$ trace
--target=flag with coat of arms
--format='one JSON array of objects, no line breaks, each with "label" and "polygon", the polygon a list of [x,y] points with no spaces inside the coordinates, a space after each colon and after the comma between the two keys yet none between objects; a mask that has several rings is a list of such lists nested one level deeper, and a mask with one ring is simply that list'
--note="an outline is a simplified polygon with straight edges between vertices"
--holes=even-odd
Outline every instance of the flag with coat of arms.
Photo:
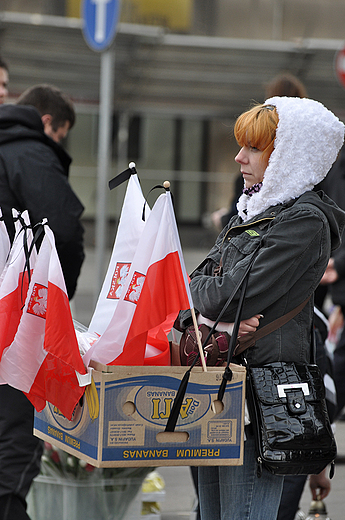
[{"label": "flag with coat of arms", "polygon": [[27,210],[21,214],[17,210],[13,210],[13,216],[15,223],[15,235],[13,243],[0,276],[0,361],[3,352],[12,342],[20,321],[29,283],[30,276],[37,257],[35,248],[31,248],[33,237]]},{"label": "flag with coat of arms", "polygon": [[[178,312],[182,309],[193,308],[192,300],[175,218],[170,191],[166,191],[157,200],[147,220],[140,237],[129,270],[118,299],[116,308],[106,329],[82,358],[87,367],[91,359],[104,364],[129,365],[145,365],[145,354],[148,344],[155,345],[155,341],[164,341],[168,343],[166,332],[170,330]],[[129,229],[132,221],[128,218],[123,228]]]},{"label": "flag with coat of arms", "polygon": [[[87,331],[100,335],[104,332],[110,321],[114,313],[124,285],[141,235],[144,229],[146,222],[142,217],[143,209],[145,203],[145,199],[142,193],[137,173],[130,175],[125,195],[115,241],[111,257],[107,271],[94,313]],[[145,210],[145,217],[147,218],[150,212],[150,208],[146,205]]]},{"label": "flag with coat of arms", "polygon": [[[48,401],[57,407],[69,420],[72,416],[73,411],[85,389],[79,385],[76,373],[85,374],[86,372],[80,353],[72,319],[66,288],[59,259],[57,253],[53,234],[46,223],[44,229],[45,235],[40,248],[27,292],[25,304],[14,336],[8,346],[4,349],[0,364],[0,384],[8,384],[24,392],[35,407],[40,412]],[[18,285],[18,272],[15,278]],[[0,288],[4,287],[5,279]]]}]

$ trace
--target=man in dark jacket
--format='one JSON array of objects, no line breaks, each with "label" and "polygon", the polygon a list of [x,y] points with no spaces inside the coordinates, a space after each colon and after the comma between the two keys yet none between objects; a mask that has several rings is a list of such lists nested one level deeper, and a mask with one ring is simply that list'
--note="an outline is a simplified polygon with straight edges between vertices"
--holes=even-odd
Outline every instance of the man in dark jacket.
[{"label": "man in dark jacket", "polygon": [[66,136],[68,131],[74,125],[75,116],[72,104],[57,88],[45,85],[39,85],[28,90],[19,98],[16,105],[4,105],[0,107],[0,205],[11,240],[15,234],[12,218],[12,207],[21,211],[28,210],[33,225],[46,217],[55,237],[56,245],[65,279],[69,298],[73,296],[84,257],[83,246],[83,229],[79,220],[84,208],[69,185],[68,176],[71,158],[59,143]]},{"label": "man in dark jacket", "polygon": [[[71,159],[59,143],[65,136],[76,120],[72,103],[58,88],[47,85],[37,85],[24,92],[15,105],[0,105],[0,205],[11,241],[14,235],[14,228],[12,218],[12,208],[22,211],[28,210],[32,226],[46,217],[55,237],[57,250],[62,266],[69,298],[73,296],[84,257],[83,244],[83,229],[80,223],[80,217],[84,208],[67,181]],[[39,472],[42,449],[42,442],[32,434],[33,428],[33,407],[23,393],[7,385],[0,385],[0,520],[28,520],[25,499],[33,479]]]}]

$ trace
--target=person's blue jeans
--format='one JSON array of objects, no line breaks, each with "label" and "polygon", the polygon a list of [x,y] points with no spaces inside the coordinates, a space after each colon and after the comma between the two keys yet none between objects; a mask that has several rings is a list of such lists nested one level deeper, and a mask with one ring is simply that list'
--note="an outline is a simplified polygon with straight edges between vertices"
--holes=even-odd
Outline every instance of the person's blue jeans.
[{"label": "person's blue jeans", "polygon": [[199,496],[201,515],[201,520],[276,520],[283,486],[283,477],[274,475],[263,469],[262,476],[258,479],[256,465],[254,440],[253,436],[247,436],[244,446],[244,464],[240,466],[205,466],[199,467]]}]

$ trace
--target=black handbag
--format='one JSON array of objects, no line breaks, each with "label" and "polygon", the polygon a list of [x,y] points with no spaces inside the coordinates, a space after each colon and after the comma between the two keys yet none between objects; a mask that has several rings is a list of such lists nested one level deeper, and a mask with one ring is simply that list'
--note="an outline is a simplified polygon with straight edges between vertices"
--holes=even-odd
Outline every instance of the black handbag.
[{"label": "black handbag", "polygon": [[317,365],[313,364],[299,364],[291,362],[277,362],[257,367],[249,367],[246,363],[247,373],[247,400],[249,413],[255,438],[258,469],[258,476],[262,475],[262,467],[277,475],[304,475],[320,473],[328,464],[332,465],[330,475],[331,479],[334,473],[334,461],[337,452],[335,439],[331,427],[326,406],[324,385],[322,375]]},{"label": "black handbag", "polygon": [[[248,281],[249,267],[244,277],[232,335],[229,346],[227,363],[217,397],[222,400],[227,380],[231,380],[231,371],[229,367],[233,355],[240,355],[247,372],[246,383],[246,393],[248,409],[255,440],[257,463],[257,475],[261,476],[263,466],[274,475],[299,475],[318,474],[331,463],[330,478],[334,475],[334,465],[337,449],[326,406],[324,381],[320,370],[316,363],[300,364],[292,362],[275,362],[255,367],[249,365],[243,353],[257,341],[289,321],[303,309],[309,299],[309,297],[297,307],[288,313],[250,334],[245,335],[238,342],[237,335]],[[312,362],[315,358],[314,341],[312,347]]]},{"label": "black handbag", "polygon": [[[252,333],[243,336],[243,342],[235,345],[248,279],[248,275],[243,284],[234,326],[234,332],[230,342],[227,364],[217,398],[222,399],[226,383],[231,377],[229,366],[233,354],[240,355],[247,372],[246,383],[246,394],[249,414],[256,445],[257,474],[260,478],[263,466],[272,473],[279,475],[299,475],[318,474],[329,464],[331,464],[330,478],[334,476],[334,462],[337,452],[335,439],[332,430],[326,406],[324,382],[320,369],[315,363],[307,364],[300,364],[292,362],[275,362],[255,367],[250,367],[243,352],[257,341],[286,323],[301,311],[309,299],[307,299],[290,312]],[[314,345],[312,345],[312,356],[314,361]]]}]

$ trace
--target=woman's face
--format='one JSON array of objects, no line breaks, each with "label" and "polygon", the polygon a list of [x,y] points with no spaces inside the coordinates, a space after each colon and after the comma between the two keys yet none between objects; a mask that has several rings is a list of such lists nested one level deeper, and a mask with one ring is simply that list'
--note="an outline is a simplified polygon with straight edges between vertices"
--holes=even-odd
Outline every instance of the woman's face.
[{"label": "woman's face", "polygon": [[241,165],[241,173],[244,179],[246,188],[250,188],[255,184],[263,181],[265,171],[267,167],[268,162],[262,159],[263,152],[255,148],[248,146],[243,146],[235,158],[235,161]]}]

